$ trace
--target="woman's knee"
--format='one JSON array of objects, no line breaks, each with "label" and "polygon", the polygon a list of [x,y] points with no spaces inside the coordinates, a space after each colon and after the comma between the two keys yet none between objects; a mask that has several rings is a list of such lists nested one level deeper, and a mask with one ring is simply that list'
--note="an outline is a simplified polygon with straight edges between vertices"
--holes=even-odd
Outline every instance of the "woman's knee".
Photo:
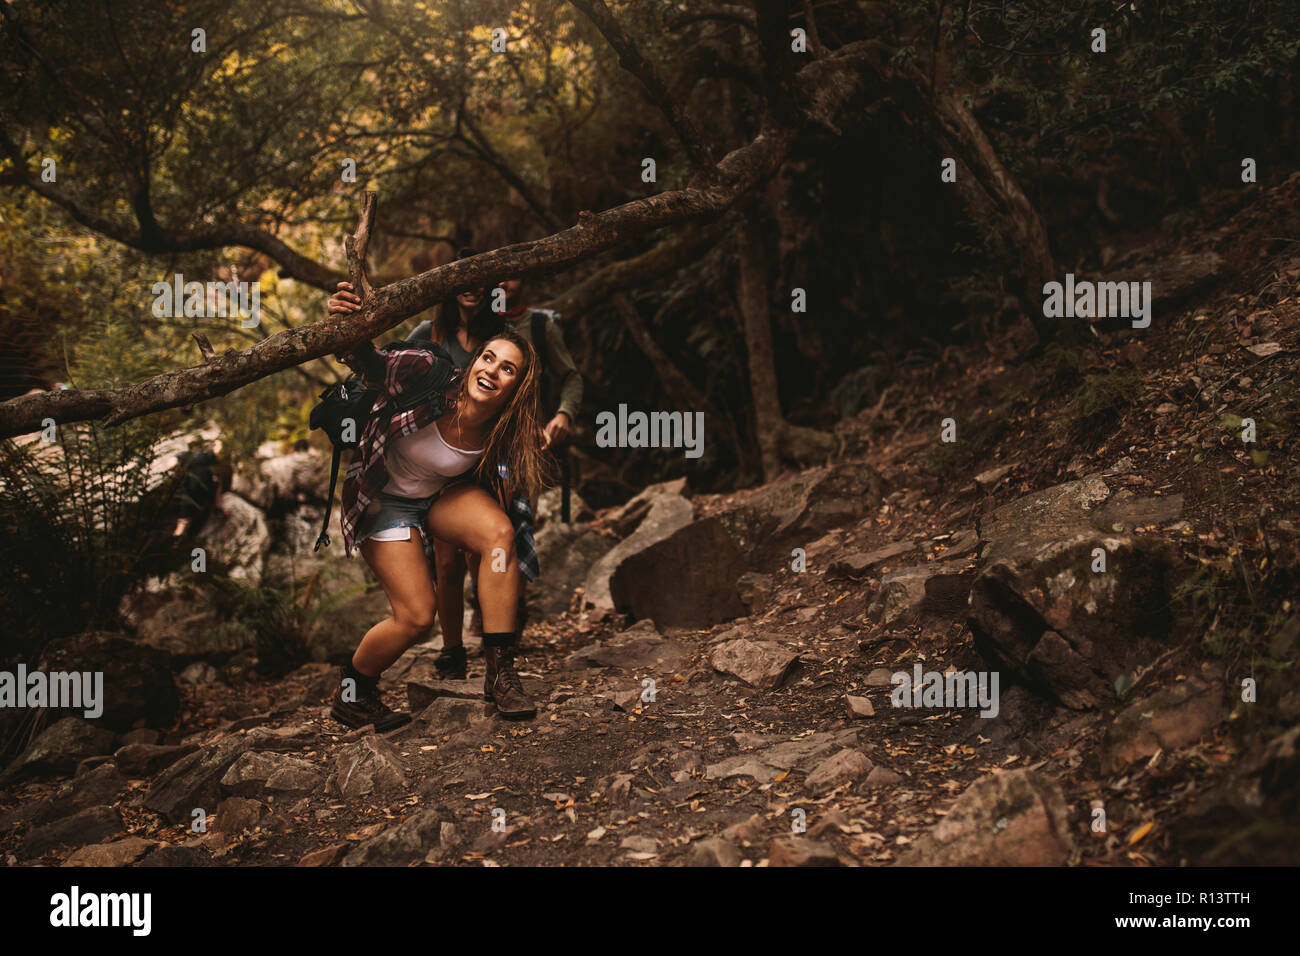
[{"label": "woman's knee", "polygon": [[435,618],[435,603],[431,601],[426,604],[422,602],[418,604],[402,606],[394,609],[394,620],[415,638],[426,635],[432,630]]},{"label": "woman's knee", "polygon": [[478,532],[478,540],[475,550],[479,557],[491,561],[501,558],[513,559],[515,552],[514,530],[508,518],[502,515],[485,522]]}]

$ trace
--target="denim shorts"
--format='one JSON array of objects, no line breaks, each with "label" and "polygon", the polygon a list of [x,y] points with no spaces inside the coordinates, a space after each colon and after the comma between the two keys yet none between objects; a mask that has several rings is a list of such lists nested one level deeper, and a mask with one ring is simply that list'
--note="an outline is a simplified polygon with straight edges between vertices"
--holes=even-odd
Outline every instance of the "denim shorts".
[{"label": "denim shorts", "polygon": [[[431,553],[432,543],[427,531],[426,522],[428,510],[441,492],[425,498],[408,498],[383,492],[369,505],[358,521],[354,542],[355,546],[383,532],[390,532],[396,529],[413,528],[418,530],[423,541],[426,554]],[[409,540],[410,535],[409,531],[404,538],[396,535],[383,535],[383,540]]]}]

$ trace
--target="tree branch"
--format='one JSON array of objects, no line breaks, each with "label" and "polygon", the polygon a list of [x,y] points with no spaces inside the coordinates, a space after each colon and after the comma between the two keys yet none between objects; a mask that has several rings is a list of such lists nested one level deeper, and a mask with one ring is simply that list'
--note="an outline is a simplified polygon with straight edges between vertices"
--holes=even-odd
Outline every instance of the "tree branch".
[{"label": "tree branch", "polygon": [[[286,368],[333,353],[345,353],[452,294],[514,276],[527,277],[557,271],[658,228],[717,216],[777,170],[797,137],[797,127],[778,125],[767,116],[755,140],[725,155],[709,175],[684,188],[634,200],[596,214],[583,211],[576,224],[553,235],[455,261],[372,290],[371,296],[357,313],[333,316],[277,333],[244,350],[228,352],[203,365],[164,373],[139,383],[117,389],[67,390],[22,396],[0,404],[0,438],[37,431],[45,419],[66,422],[102,419],[106,426],[221,395]],[[804,95],[829,114],[851,102],[861,82],[861,59],[849,45],[805,67],[799,75]],[[263,250],[269,236],[252,227],[225,226],[223,240],[212,245],[243,245]],[[332,290],[336,273],[303,259],[329,278],[319,284]]]},{"label": "tree branch", "polygon": [[700,172],[712,171],[712,159],[703,135],[678,102],[672,98],[667,85],[652,64],[646,60],[615,19],[603,0],[569,0],[588,17],[618,54],[620,65],[637,79],[645,89],[651,102],[663,113],[685,148],[694,167]]}]

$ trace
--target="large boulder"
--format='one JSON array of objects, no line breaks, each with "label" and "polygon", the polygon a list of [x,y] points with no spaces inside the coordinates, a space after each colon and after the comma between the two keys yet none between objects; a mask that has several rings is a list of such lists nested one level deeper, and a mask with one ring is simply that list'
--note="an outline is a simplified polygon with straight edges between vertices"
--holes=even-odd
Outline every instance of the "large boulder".
[{"label": "large boulder", "polygon": [[858,462],[811,469],[779,480],[753,491],[727,511],[687,524],[623,557],[609,584],[614,605],[639,617],[651,617],[662,626],[707,627],[748,613],[737,582],[749,571],[768,572],[789,564],[794,547],[806,547],[829,530],[856,521],[881,503],[882,482],[875,470]]},{"label": "large boulder", "polygon": [[166,655],[124,635],[112,632],[87,632],[82,634],[56,640],[47,645],[40,658],[39,668],[47,673],[57,671],[103,673],[103,712],[95,722],[118,733],[129,730],[138,722],[153,728],[169,727],[179,711],[179,699],[172,677],[169,659]]},{"label": "large boulder", "polygon": [[586,577],[585,588],[585,600],[599,612],[613,610],[615,606],[611,592],[611,579],[624,561],[662,540],[691,522],[694,516],[693,506],[680,492],[681,482],[672,482],[668,488],[663,485],[651,486],[631,501],[620,511],[625,511],[637,504],[631,513],[636,513],[644,504],[644,514],[629,535],[603,555],[591,568]]},{"label": "large boulder", "polygon": [[920,837],[896,863],[905,866],[1060,866],[1066,864],[1071,852],[1067,806],[1057,783],[1028,769],[996,773],[980,779],[965,790],[941,821]]},{"label": "large boulder", "polygon": [[561,523],[555,520],[547,523],[536,535],[536,543],[542,576],[526,589],[528,608],[533,620],[560,614],[568,610],[576,588],[584,583],[592,566],[606,554],[616,542],[583,525]]},{"label": "large boulder", "polygon": [[364,866],[404,866],[424,860],[429,853],[440,846],[442,831],[449,814],[438,808],[430,808],[418,812],[405,821],[362,842],[352,849],[342,861],[341,865],[345,867]]},{"label": "large boulder", "polygon": [[194,661],[204,661],[219,665],[236,654],[257,647],[257,637],[254,631],[241,622],[226,620],[207,595],[195,589],[182,588],[170,591],[159,602],[156,598],[138,606],[136,631],[141,642],[165,654],[171,660],[171,669],[179,669]]},{"label": "large boulder", "polygon": [[219,781],[223,791],[234,796],[251,797],[267,793],[290,796],[305,795],[318,789],[324,782],[324,778],[309,761],[287,755],[258,751],[247,751],[233,763]]},{"label": "large boulder", "polygon": [[1101,766],[1104,773],[1117,773],[1137,761],[1147,759],[1158,751],[1173,751],[1197,741],[1225,719],[1223,691],[1221,685],[1211,684],[1192,678],[1156,692],[1149,697],[1132,704],[1118,715],[1104,737],[1100,753]]},{"label": "large boulder", "polygon": [[3,775],[5,780],[28,777],[37,777],[72,773],[80,761],[88,757],[112,753],[116,737],[112,732],[78,717],[68,716],[58,720],[39,734]]},{"label": "large boulder", "polygon": [[222,496],[221,504],[225,514],[216,508],[197,535],[196,544],[206,550],[209,567],[218,564],[225,568],[232,579],[259,585],[262,579],[264,559],[272,543],[266,519],[262,511],[235,493],[228,493]]},{"label": "large boulder", "polygon": [[76,846],[99,843],[123,831],[123,822],[120,812],[112,806],[99,806],[90,808],[30,831],[23,840],[23,851],[30,856],[38,856],[57,846],[63,845]]},{"label": "large boulder", "polygon": [[[1153,659],[1171,637],[1170,600],[1182,570],[1174,544],[1158,537],[1113,532],[1114,525],[1124,526],[1145,506],[1128,503],[1122,509],[1102,507],[1111,491],[1100,478],[1089,478],[1037,492],[1001,507],[979,523],[984,550],[970,596],[969,625],[981,654],[1018,674],[1033,687],[1071,708],[1082,709],[1115,699],[1115,681]],[[1159,511],[1162,520],[1177,514],[1163,505]]]},{"label": "large boulder", "polygon": [[258,728],[244,734],[225,736],[180,759],[154,778],[142,801],[144,808],[160,813],[173,823],[190,823],[194,809],[202,809],[208,813],[214,812],[221,801],[221,780],[232,765],[245,753],[255,750],[288,751],[318,743],[307,728],[284,728],[273,730]]},{"label": "large boulder", "polygon": [[262,507],[270,509],[286,505],[291,506],[309,502],[324,503],[329,489],[331,457],[312,448],[263,460],[259,470],[264,478],[267,489],[268,503]]},{"label": "large boulder", "polygon": [[405,786],[406,777],[400,757],[392,745],[378,736],[370,735],[344,748],[337,755],[334,762],[335,769],[326,782],[326,793],[345,799],[355,799],[373,794],[388,794]]}]

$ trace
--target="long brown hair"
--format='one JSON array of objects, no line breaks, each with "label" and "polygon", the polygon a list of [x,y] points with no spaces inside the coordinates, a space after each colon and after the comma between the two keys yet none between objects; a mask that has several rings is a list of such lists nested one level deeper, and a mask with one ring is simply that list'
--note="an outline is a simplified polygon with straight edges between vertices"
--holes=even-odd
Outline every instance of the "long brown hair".
[{"label": "long brown hair", "polygon": [[512,327],[505,327],[485,339],[475,351],[463,373],[457,405],[463,409],[471,371],[483,351],[494,341],[506,341],[518,348],[524,360],[512,395],[493,423],[475,471],[476,478],[493,492],[504,510],[517,492],[532,500],[545,487],[554,483],[556,467],[553,457],[542,449],[543,431],[540,419],[540,401],[541,379],[537,366],[537,354],[530,342]]},{"label": "long brown hair", "polygon": [[[503,324],[502,318],[490,308],[490,289],[484,287],[482,300],[478,309],[469,319],[467,325],[467,333],[472,338],[484,343],[490,335],[500,331]],[[433,340],[441,344],[450,341],[456,342],[460,319],[459,301],[455,293],[445,297],[440,305],[437,316],[433,323]],[[461,248],[451,261],[456,261],[471,257],[476,254],[473,249]]]}]

